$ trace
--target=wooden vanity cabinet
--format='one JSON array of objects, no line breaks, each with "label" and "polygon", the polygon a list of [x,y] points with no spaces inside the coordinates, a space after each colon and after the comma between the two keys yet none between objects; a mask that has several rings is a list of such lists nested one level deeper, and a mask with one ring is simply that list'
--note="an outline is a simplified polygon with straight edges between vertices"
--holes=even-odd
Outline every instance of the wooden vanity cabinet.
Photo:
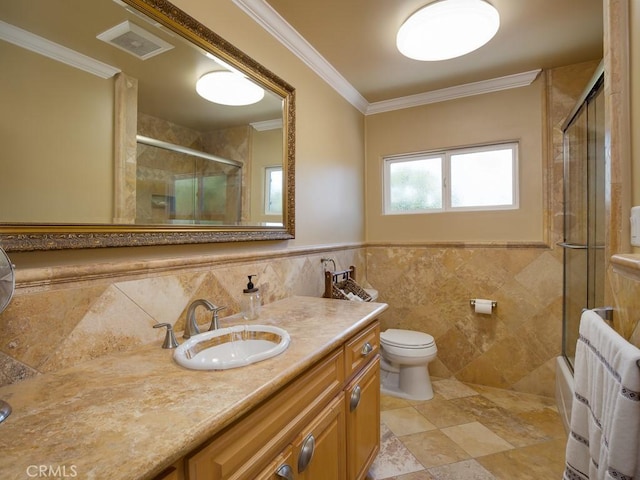
[{"label": "wooden vanity cabinet", "polygon": [[199,449],[185,458],[185,479],[192,480],[360,480],[365,478],[368,469],[379,448],[379,324],[375,322],[279,391],[223,430]]},{"label": "wooden vanity cabinet", "polygon": [[186,458],[187,480],[228,480],[253,479],[290,445],[293,439],[310,424],[341,390],[344,382],[344,358],[342,350],[336,350],[316,365],[218,434],[200,449]]}]

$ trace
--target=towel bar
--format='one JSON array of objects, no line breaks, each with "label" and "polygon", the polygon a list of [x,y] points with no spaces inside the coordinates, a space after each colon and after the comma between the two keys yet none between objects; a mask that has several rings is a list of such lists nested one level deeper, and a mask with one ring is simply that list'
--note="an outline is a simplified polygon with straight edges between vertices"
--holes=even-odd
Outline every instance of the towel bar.
[{"label": "towel bar", "polygon": [[613,314],[614,310],[613,307],[608,306],[606,307],[593,308],[592,311],[599,315],[602,319],[609,323],[610,327],[612,325],[613,319]]}]

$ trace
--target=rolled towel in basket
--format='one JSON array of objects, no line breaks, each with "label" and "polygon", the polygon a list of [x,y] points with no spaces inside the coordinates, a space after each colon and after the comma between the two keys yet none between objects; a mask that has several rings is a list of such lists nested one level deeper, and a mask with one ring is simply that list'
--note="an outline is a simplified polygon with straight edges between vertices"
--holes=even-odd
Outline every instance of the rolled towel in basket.
[{"label": "rolled towel in basket", "polygon": [[363,299],[351,292],[348,292],[346,295],[349,300],[354,301],[360,301],[360,302],[364,301]]}]

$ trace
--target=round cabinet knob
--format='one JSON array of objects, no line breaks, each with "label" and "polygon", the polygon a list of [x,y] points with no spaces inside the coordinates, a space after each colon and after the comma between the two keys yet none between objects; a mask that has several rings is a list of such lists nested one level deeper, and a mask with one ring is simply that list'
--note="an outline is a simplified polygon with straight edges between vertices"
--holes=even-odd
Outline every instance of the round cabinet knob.
[{"label": "round cabinet knob", "polygon": [[358,384],[352,392],[350,398],[350,411],[353,412],[358,406],[360,402],[361,396],[361,388]]},{"label": "round cabinet knob", "polygon": [[285,464],[277,468],[276,475],[279,479],[280,478],[287,480],[294,480],[293,472],[292,468],[289,465]]},{"label": "round cabinet knob", "polygon": [[373,347],[370,342],[366,342],[363,346],[361,351],[361,355],[366,357],[367,356],[373,351]]},{"label": "round cabinet knob", "polygon": [[307,468],[310,463],[312,459],[315,448],[315,439],[313,434],[309,434],[304,441],[301,449],[298,461],[298,472],[301,473]]}]

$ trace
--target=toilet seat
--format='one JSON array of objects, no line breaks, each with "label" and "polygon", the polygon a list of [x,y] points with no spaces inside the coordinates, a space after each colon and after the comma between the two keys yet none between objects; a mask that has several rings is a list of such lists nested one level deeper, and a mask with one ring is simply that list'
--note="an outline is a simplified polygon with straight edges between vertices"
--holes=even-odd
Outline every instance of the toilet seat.
[{"label": "toilet seat", "polygon": [[380,334],[380,340],[383,345],[407,349],[423,349],[433,347],[435,343],[433,336],[422,332],[398,329],[388,329]]}]

